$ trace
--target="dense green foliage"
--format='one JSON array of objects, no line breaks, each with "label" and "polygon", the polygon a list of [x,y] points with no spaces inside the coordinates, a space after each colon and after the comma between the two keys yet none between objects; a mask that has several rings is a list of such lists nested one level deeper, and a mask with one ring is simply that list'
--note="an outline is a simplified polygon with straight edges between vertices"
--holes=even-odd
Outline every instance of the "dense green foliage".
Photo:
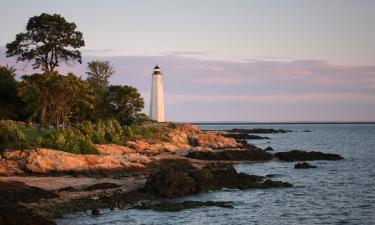
[{"label": "dense green foliage", "polygon": [[0,151],[7,149],[22,148],[27,146],[27,141],[25,136],[14,121],[2,120],[0,120]]},{"label": "dense green foliage", "polygon": [[86,119],[91,120],[98,120],[102,119],[105,114],[105,108],[104,95],[108,89],[109,83],[109,78],[113,75],[114,71],[113,66],[107,61],[103,61],[95,60],[88,63],[88,72],[86,72],[87,76],[86,80],[93,90],[95,98],[94,103],[94,108],[89,115],[88,113]]},{"label": "dense green foliage", "polygon": [[141,111],[144,106],[144,101],[137,89],[133,87],[129,86],[123,86],[117,85],[115,86],[109,86],[104,96],[104,101],[105,115],[102,115],[106,118],[114,118],[118,120],[121,124],[125,124],[129,125],[133,122],[137,114]]},{"label": "dense green foliage", "polygon": [[86,136],[81,133],[79,129],[75,128],[69,128],[62,130],[57,130],[49,134],[44,137],[38,138],[38,145],[45,147],[64,151],[76,154],[98,154],[97,150],[90,139]]},{"label": "dense green foliage", "polygon": [[45,72],[50,72],[55,70],[55,68],[59,66],[60,61],[77,61],[82,64],[81,56],[81,52],[76,49],[85,46],[82,33],[76,30],[76,26],[75,23],[66,22],[65,18],[57,14],[52,15],[45,13],[40,14],[42,15],[31,17],[26,26],[26,32],[17,34],[14,41],[6,45],[7,51],[7,57],[17,56],[17,61],[33,61],[33,65],[34,69],[40,68]]},{"label": "dense green foliage", "polygon": [[81,132],[83,134],[90,139],[93,143],[100,144],[112,143],[121,144],[123,143],[124,133],[124,131],[118,121],[114,120],[100,120],[96,123],[93,123],[89,121],[84,121],[86,122],[81,123],[76,126]]},{"label": "dense green foliage", "polygon": [[114,73],[115,72],[113,67],[110,63],[109,61],[103,61],[95,60],[88,63],[88,72],[86,72],[87,76],[87,80],[88,82],[95,91],[99,93],[99,94],[104,92],[105,90],[109,85],[109,79]]},{"label": "dense green foliage", "polygon": [[126,137],[131,137],[135,138],[137,137],[150,140],[160,140],[168,142],[170,141],[170,140],[169,136],[168,138],[169,128],[165,126],[145,125],[140,125],[142,126],[135,124],[126,127],[125,132]]},{"label": "dense green foliage", "polygon": [[96,123],[94,123],[87,121],[78,124],[73,127],[67,128],[63,130],[57,130],[51,133],[46,135],[44,138],[40,138],[37,140],[41,146],[65,151],[72,153],[79,154],[98,154],[97,150],[93,144],[105,144],[110,143],[123,144],[125,135],[124,131],[120,124],[115,120],[107,120],[103,121],[101,120]]},{"label": "dense green foliage", "polygon": [[30,76],[24,76],[19,88],[19,95],[26,104],[26,108],[34,118],[38,116],[42,127],[46,127],[47,124],[54,124],[56,127],[63,126],[73,117],[79,118],[79,110],[83,108],[83,107],[92,108],[92,101],[94,97],[91,89],[87,83],[71,73],[65,76],[61,75],[56,72],[50,72],[52,73],[38,74],[34,74]]},{"label": "dense green foliage", "polygon": [[15,69],[11,67],[3,66],[0,65],[0,119],[18,119],[18,110],[21,103],[19,98],[17,94],[17,89],[18,83],[15,78]]}]

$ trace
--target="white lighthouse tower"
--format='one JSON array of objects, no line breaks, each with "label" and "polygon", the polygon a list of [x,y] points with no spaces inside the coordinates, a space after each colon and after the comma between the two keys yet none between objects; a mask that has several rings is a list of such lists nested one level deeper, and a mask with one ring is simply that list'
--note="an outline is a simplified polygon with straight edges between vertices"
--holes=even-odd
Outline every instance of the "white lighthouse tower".
[{"label": "white lighthouse tower", "polygon": [[165,122],[164,100],[163,87],[163,75],[158,65],[156,65],[153,72],[152,77],[151,97],[150,98],[150,116],[152,120],[159,122]]}]

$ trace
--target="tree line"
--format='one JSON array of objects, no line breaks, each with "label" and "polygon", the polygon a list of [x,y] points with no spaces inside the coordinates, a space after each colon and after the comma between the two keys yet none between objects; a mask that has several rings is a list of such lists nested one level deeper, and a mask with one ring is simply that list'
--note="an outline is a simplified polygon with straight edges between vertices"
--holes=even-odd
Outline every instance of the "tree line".
[{"label": "tree line", "polygon": [[75,23],[69,22],[63,17],[57,14],[52,15],[44,13],[40,15],[32,17],[28,20],[25,32],[17,34],[15,40],[7,44],[7,57],[17,57],[17,61],[25,61],[31,63],[34,69],[38,69],[43,72],[29,75],[24,75],[17,81],[16,76],[16,70],[12,67],[0,65],[0,119],[7,119],[23,121],[29,124],[36,123],[40,128],[53,127],[64,129],[65,125],[87,121],[98,121],[104,119],[115,119],[123,125],[128,125],[147,118],[140,112],[144,106],[144,101],[136,88],[125,85],[109,85],[109,78],[114,74],[115,70],[109,61],[103,61],[95,60],[88,63],[87,68],[87,78],[83,79],[72,73],[64,75],[55,70],[63,63],[75,62],[82,63],[82,57],[79,49],[85,45],[82,33],[78,31]]}]

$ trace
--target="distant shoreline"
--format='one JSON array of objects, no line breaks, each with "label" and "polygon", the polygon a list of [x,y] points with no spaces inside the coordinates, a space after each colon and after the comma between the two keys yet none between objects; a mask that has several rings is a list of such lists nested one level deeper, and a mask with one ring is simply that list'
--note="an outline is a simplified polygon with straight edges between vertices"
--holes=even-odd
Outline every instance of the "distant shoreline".
[{"label": "distant shoreline", "polygon": [[[302,124],[300,125],[307,124],[313,124],[311,125],[318,124],[375,124],[375,121],[370,121],[366,122],[190,122],[191,123],[189,124],[198,125],[288,125],[290,124],[295,125]],[[186,122],[186,123],[190,123],[188,122]]]}]

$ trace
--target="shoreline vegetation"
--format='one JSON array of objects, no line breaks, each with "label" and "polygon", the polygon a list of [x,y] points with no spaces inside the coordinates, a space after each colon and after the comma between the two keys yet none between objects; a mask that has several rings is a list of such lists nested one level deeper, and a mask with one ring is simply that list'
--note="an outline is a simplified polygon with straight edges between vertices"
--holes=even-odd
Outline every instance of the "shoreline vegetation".
[{"label": "shoreline vegetation", "polygon": [[[76,151],[60,150],[35,146],[38,142],[25,145],[35,145],[31,148],[22,148],[3,151],[0,160],[0,208],[8,210],[1,210],[0,220],[1,224],[54,224],[53,220],[59,219],[64,215],[88,210],[94,215],[99,215],[101,209],[128,208],[180,211],[186,208],[217,206],[231,208],[231,202],[170,202],[166,200],[203,192],[224,189],[284,188],[293,187],[290,183],[274,180],[261,176],[238,173],[232,165],[237,163],[252,162],[264,162],[274,160],[297,161],[322,160],[338,160],[343,158],[338,155],[296,150],[285,153],[272,154],[254,146],[223,135],[229,131],[201,131],[197,126],[185,124],[145,122],[141,125],[135,126],[130,130],[120,126],[123,132],[115,131],[119,136],[110,140],[116,140],[116,144],[106,140],[107,143],[96,144],[93,140],[93,145],[97,151],[95,154]],[[15,124],[26,140],[38,140],[39,136],[30,131],[37,128],[26,128],[24,124],[11,121],[6,122]],[[40,135],[46,137],[56,131],[52,130]],[[13,223],[16,215],[26,215]]]}]

